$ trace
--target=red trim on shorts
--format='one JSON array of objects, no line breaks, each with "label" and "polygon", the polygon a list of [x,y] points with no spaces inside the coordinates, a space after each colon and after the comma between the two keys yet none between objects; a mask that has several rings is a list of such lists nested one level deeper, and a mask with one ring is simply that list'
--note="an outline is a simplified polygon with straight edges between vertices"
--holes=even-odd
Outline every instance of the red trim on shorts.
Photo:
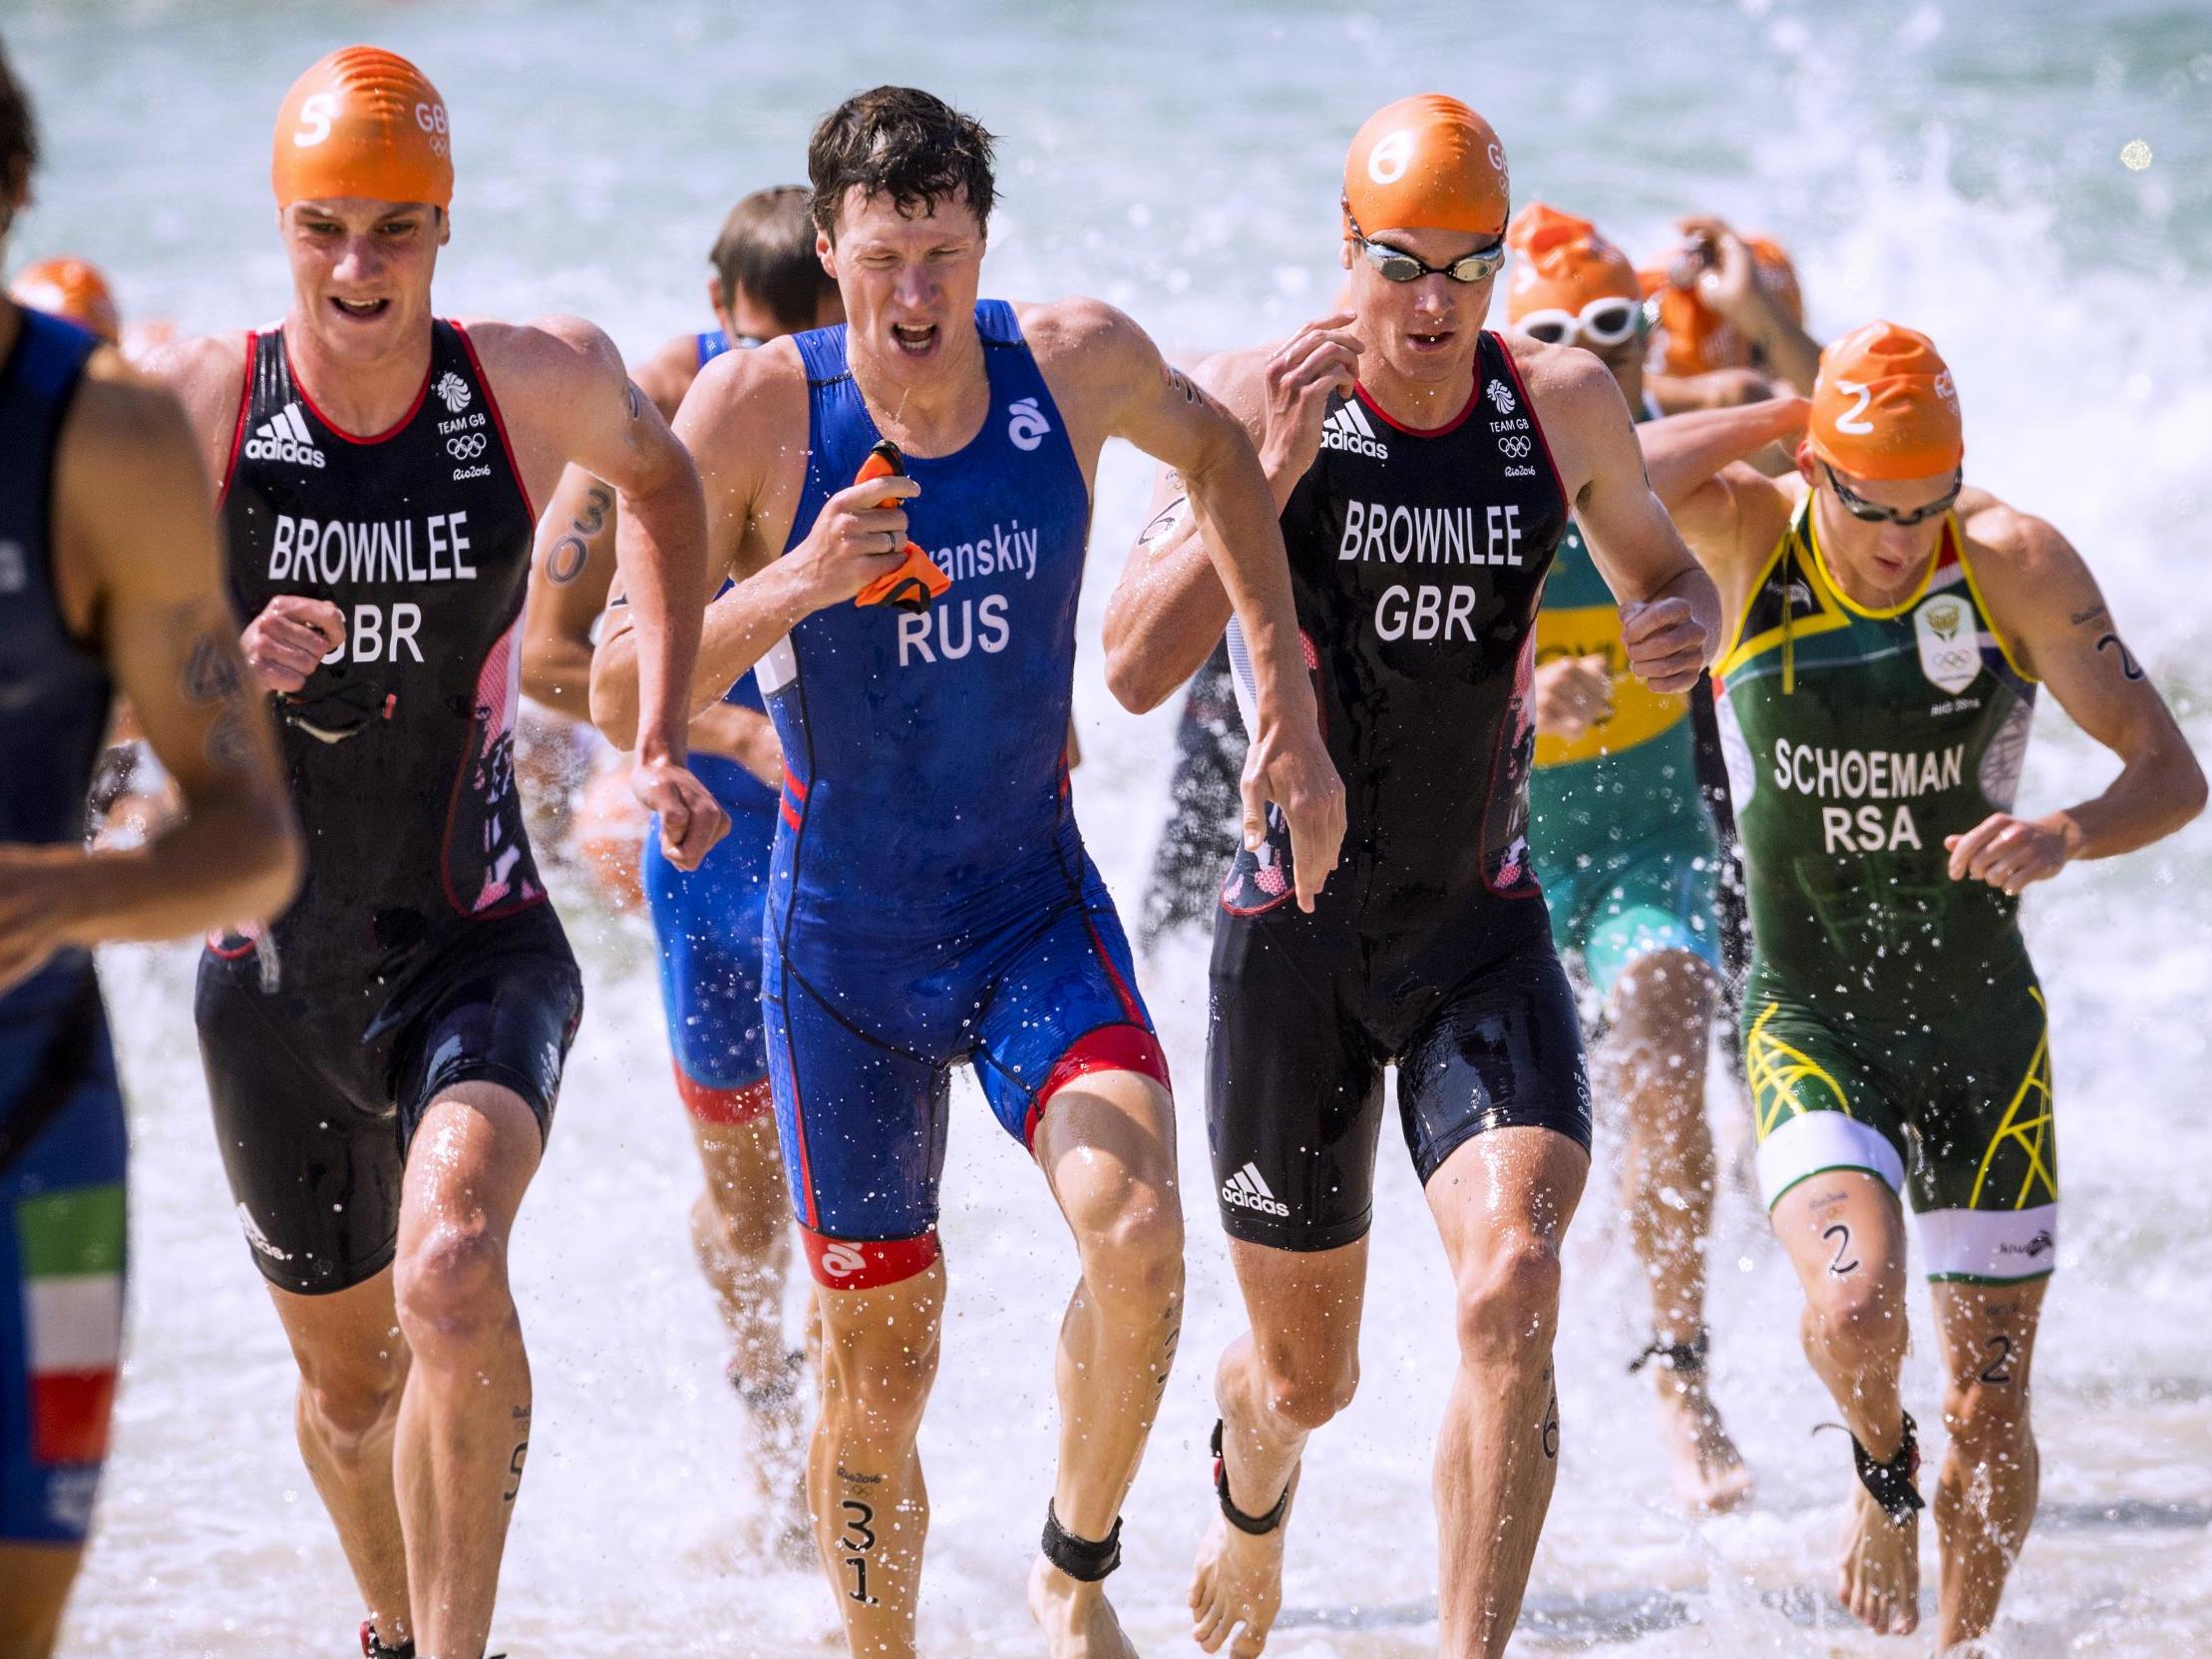
[{"label": "red trim on shorts", "polygon": [[939,1259],[940,1250],[934,1227],[917,1237],[893,1240],[839,1240],[802,1226],[801,1237],[813,1276],[824,1287],[837,1290],[863,1290],[899,1283],[922,1273]]},{"label": "red trim on shorts", "polygon": [[225,502],[239,462],[245,438],[255,379],[258,331],[248,330],[245,336],[245,361],[237,415],[227,461],[218,489],[216,507],[219,514]]},{"label": "red trim on shorts", "polygon": [[33,1461],[44,1464],[98,1463],[108,1454],[110,1425],[117,1380],[115,1369],[93,1371],[33,1373],[28,1380]]},{"label": "red trim on shorts", "polygon": [[1482,388],[1478,354],[1474,383],[1468,401],[1459,413],[1446,423],[1435,428],[1418,428],[1398,421],[1383,410],[1363,385],[1355,381],[1354,392],[1356,397],[1369,411],[1393,430],[1411,436],[1426,438],[1440,437],[1452,433],[1470,418],[1480,399]]},{"label": "red trim on shorts", "polygon": [[340,440],[358,447],[372,447],[390,441],[413,422],[427,398],[435,365],[435,352],[416,396],[406,413],[381,433],[365,437],[352,434],[339,425],[316,405],[293,365],[289,355],[288,342],[279,332],[288,377],[298,397],[319,423]]},{"label": "red trim on shorts", "polygon": [[[515,482],[534,526],[539,516],[532,499],[525,474],[519,464],[491,381],[466,330],[458,321],[448,319],[471,364],[485,399]],[[428,381],[426,377],[425,391],[427,395]]]},{"label": "red trim on shorts", "polygon": [[797,777],[786,764],[782,769],[783,782],[799,802],[803,803],[807,800],[809,791],[806,783]]},{"label": "red trim on shorts", "polygon": [[677,1091],[687,1113],[696,1122],[713,1125],[738,1125],[756,1121],[772,1109],[773,1097],[770,1082],[765,1076],[754,1082],[733,1087],[712,1085],[690,1078],[678,1063],[673,1066]]},{"label": "red trim on shorts", "polygon": [[801,818],[789,800],[779,800],[780,813],[784,821],[796,832],[803,828]]},{"label": "red trim on shorts", "polygon": [[249,930],[239,934],[240,943],[234,947],[225,947],[221,942],[225,936],[221,931],[209,933],[205,939],[205,948],[209,954],[222,961],[237,961],[253,955],[256,951],[259,936],[257,931]]},{"label": "red trim on shorts", "polygon": [[1150,1077],[1172,1093],[1172,1084],[1164,1052],[1155,1035],[1140,1024],[1101,1026],[1082,1037],[1061,1055],[1033,1097],[1021,1131],[1024,1147],[1033,1151],[1034,1136],[1047,1104],[1059,1089],[1088,1074],[1107,1070],[1132,1072]]}]

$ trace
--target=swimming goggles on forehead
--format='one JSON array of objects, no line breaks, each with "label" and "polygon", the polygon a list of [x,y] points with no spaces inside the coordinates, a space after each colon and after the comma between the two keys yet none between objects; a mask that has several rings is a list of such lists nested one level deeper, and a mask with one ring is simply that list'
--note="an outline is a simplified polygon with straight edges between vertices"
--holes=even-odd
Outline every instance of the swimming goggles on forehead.
[{"label": "swimming goggles on forehead", "polygon": [[1831,465],[1823,460],[1821,467],[1840,505],[1856,519],[1871,523],[1885,523],[1904,528],[1916,526],[1950,511],[1963,491],[1963,467],[1958,471],[1947,493],[1917,509],[1907,511],[1890,508],[1858,496],[1843,484]]},{"label": "swimming goggles on forehead", "polygon": [[1595,348],[1613,348],[1643,334],[1648,323],[1644,301],[1620,296],[1606,296],[1591,301],[1578,312],[1556,307],[1530,311],[1512,325],[1520,332],[1543,343],[1563,345],[1583,344]]},{"label": "swimming goggles on forehead", "polygon": [[1491,278],[1504,264],[1508,252],[1503,234],[1444,266],[1430,265],[1410,252],[1369,239],[1347,213],[1352,238],[1364,258],[1385,280],[1403,285],[1429,275],[1442,275],[1459,284],[1472,284]]}]

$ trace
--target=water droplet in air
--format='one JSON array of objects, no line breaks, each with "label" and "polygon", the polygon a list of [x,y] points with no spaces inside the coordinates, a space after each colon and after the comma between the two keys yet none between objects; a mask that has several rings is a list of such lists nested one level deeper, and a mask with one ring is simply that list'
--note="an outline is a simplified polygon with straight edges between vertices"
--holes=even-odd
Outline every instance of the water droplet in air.
[{"label": "water droplet in air", "polygon": [[2120,159],[2123,165],[2131,171],[2138,172],[2145,170],[2153,160],[2151,147],[2144,140],[2136,139],[2125,145],[2120,153]]}]

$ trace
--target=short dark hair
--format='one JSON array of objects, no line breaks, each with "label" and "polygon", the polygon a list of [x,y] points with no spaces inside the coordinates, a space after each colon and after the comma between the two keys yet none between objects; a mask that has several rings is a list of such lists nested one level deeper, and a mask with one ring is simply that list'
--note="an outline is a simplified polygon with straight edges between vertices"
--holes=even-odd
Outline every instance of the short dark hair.
[{"label": "short dark hair", "polygon": [[850,189],[858,187],[866,200],[888,195],[904,217],[929,212],[938,202],[962,196],[980,223],[986,223],[994,203],[993,138],[981,125],[930,94],[914,88],[882,86],[849,99],[818,124],[810,140],[808,162],[814,222],[834,240],[836,216]]},{"label": "short dark hair", "polygon": [[818,256],[808,189],[794,185],[758,190],[741,199],[729,212],[709,256],[724,304],[732,303],[739,290],[767,308],[784,328],[794,332],[814,327],[823,302],[838,291]]},{"label": "short dark hair", "polygon": [[15,76],[4,48],[0,43],[0,233],[5,231],[13,214],[12,203],[27,192],[31,173],[39,161],[39,146],[35,119],[27,94]]}]

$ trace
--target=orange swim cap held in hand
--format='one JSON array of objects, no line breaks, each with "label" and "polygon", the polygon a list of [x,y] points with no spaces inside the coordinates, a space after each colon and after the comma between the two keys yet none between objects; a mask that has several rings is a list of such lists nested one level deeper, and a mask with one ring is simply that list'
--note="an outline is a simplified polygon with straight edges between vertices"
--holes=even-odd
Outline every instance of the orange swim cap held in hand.
[{"label": "orange swim cap held in hand", "polygon": [[1504,233],[1510,214],[1510,187],[1505,154],[1496,133],[1481,116],[1457,100],[1435,93],[1400,100],[1373,114],[1356,134],[1346,160],[1342,187],[1345,211],[1365,234],[1385,228],[1454,230],[1492,239]]},{"label": "orange swim cap held in hand", "polygon": [[[871,582],[855,597],[856,606],[889,605],[898,610],[914,613],[923,612],[950,587],[950,581],[920,546],[910,540],[903,547],[904,559],[897,568]],[[904,458],[895,443],[884,438],[873,447],[855,478],[856,485],[878,478],[905,475]],[[880,503],[885,507],[898,506],[898,497]]]},{"label": "orange swim cap held in hand", "polygon": [[280,208],[300,200],[366,199],[394,203],[427,203],[444,209],[451,206],[453,175],[446,104],[431,83],[409,61],[375,47],[353,46],[334,52],[309,69],[290,89],[279,113],[273,138],[272,183]]},{"label": "orange swim cap held in hand", "polygon": [[1602,236],[1591,222],[1535,202],[1512,217],[1507,240],[1517,259],[1508,291],[1508,318],[1515,321],[1536,310],[1557,309],[1578,313],[1597,298],[1641,299],[1642,291],[1636,270],[1626,254]]},{"label": "orange swim cap held in hand", "polygon": [[118,344],[121,330],[119,311],[106,279],[94,265],[80,258],[64,256],[35,262],[20,271],[9,288],[10,296],[19,304],[75,322],[111,345]]},{"label": "orange swim cap held in hand", "polygon": [[1956,473],[1963,459],[1963,426],[1953,376],[1928,336],[1886,321],[1875,321],[1840,338],[1824,350],[1812,399],[1808,442],[1814,454],[1841,472],[1861,480],[1895,481],[1942,477]]},{"label": "orange swim cap held in hand", "polygon": [[[1684,376],[1749,365],[1751,346],[1732,325],[1707,306],[1695,284],[1703,264],[1691,256],[1677,254],[1667,266],[1647,268],[1639,273],[1647,295],[1658,300],[1658,322],[1664,335],[1663,373]],[[1802,328],[1804,316],[1802,291],[1791,260],[1779,243],[1761,234],[1742,238],[1752,257],[1754,277],[1760,292],[1793,323]]]}]

